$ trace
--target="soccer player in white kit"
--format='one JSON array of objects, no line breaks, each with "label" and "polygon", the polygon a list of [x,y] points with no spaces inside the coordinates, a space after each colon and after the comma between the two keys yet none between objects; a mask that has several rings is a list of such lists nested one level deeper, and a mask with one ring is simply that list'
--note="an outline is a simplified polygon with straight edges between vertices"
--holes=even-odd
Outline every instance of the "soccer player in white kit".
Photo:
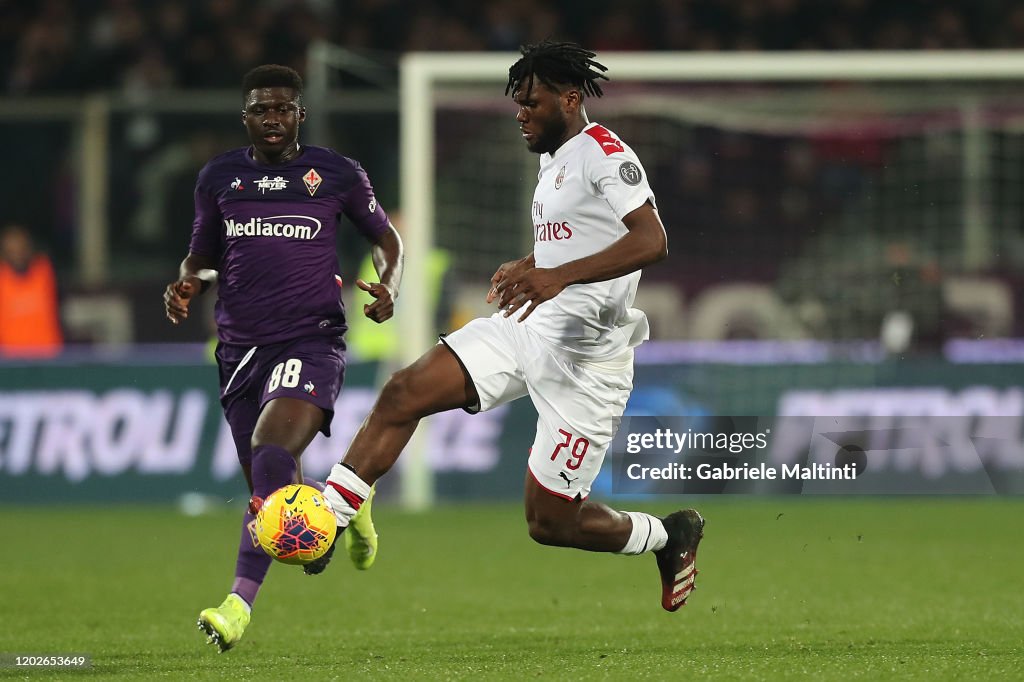
[{"label": "soccer player in white kit", "polygon": [[662,581],[662,606],[672,612],[684,604],[694,585],[696,553],[705,521],[691,508],[659,518],[644,513],[615,511],[587,498],[632,390],[633,348],[649,337],[645,313],[632,307],[642,268],[667,256],[667,240],[643,166],[633,151],[609,129],[587,120],[583,98],[600,95],[604,66],[594,61],[595,54],[571,43],[546,42],[522,48],[522,57],[510,68],[507,88],[518,108],[516,119],[529,150],[540,155],[540,168],[531,211],[535,242],[532,254],[497,268],[487,300],[498,304],[498,313],[475,320],[448,336],[413,364],[393,375],[340,463],[333,467],[325,492],[343,530],[369,494],[371,485],[393,465],[423,416],[455,408],[482,412],[529,394],[539,416],[529,459],[525,485],[526,516],[531,537],[542,544],[625,554],[655,553]]}]

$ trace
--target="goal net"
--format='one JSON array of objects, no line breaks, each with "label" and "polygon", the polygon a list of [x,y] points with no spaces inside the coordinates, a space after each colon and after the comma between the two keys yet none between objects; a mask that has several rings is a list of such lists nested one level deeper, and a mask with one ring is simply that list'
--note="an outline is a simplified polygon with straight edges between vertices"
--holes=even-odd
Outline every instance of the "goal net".
[{"label": "goal net", "polygon": [[[636,150],[647,170],[669,235],[670,259],[645,271],[637,302],[649,314],[655,341],[685,340],[697,346],[748,339],[787,342],[814,357],[826,343],[831,352],[849,346],[853,355],[936,348],[950,336],[1020,336],[1022,322],[1014,317],[1013,278],[1024,263],[1022,156],[1024,147],[1024,54],[949,52],[944,53],[602,54],[611,80],[602,99],[586,101],[589,117],[612,129]],[[409,361],[429,345],[432,326],[423,260],[415,256],[435,245],[450,254],[458,322],[488,311],[481,306],[490,276],[500,263],[532,250],[529,211],[538,158],[526,150],[514,119],[515,107],[502,91],[515,54],[409,54],[401,64],[401,197],[409,256],[402,305]]]}]

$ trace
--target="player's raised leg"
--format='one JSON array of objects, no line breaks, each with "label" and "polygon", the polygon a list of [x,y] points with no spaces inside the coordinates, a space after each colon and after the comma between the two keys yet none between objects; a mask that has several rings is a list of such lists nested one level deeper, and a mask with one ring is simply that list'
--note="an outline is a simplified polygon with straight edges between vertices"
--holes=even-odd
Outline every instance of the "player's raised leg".
[{"label": "player's raised leg", "polygon": [[384,386],[377,401],[359,429],[342,462],[334,466],[326,483],[325,496],[335,512],[340,529],[346,528],[370,496],[372,484],[391,468],[410,439],[421,418],[438,412],[475,405],[478,399],[476,389],[457,358],[447,346],[439,343],[410,366],[395,373]]},{"label": "player's raised leg", "polygon": [[361,426],[342,461],[332,469],[324,495],[335,511],[340,527],[346,527],[363,506],[371,491],[370,486],[391,468],[411,437],[421,418],[439,412],[459,408],[475,411],[483,411],[525,395],[526,389],[506,320],[498,316],[474,320],[445,338],[410,366],[395,373],[385,385],[375,405]]}]

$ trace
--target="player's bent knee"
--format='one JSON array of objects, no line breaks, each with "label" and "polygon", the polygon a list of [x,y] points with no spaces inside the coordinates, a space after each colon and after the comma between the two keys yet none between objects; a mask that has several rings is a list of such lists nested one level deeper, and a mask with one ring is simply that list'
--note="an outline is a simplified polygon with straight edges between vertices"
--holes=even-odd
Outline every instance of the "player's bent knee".
[{"label": "player's bent knee", "polygon": [[412,374],[408,368],[395,372],[386,383],[381,392],[377,405],[376,411],[388,416],[397,421],[402,421],[421,418],[426,414],[420,403],[420,398],[413,387]]},{"label": "player's bent knee", "polygon": [[411,408],[410,393],[407,381],[400,371],[392,375],[385,384],[378,398],[376,412],[398,419],[406,418]]}]

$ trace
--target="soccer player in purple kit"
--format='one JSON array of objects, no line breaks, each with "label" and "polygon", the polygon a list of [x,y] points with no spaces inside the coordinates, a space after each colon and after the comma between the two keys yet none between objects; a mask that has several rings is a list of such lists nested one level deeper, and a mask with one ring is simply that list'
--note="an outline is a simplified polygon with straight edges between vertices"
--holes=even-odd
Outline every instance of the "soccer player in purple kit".
[{"label": "soccer player in purple kit", "polygon": [[[318,431],[329,436],[335,401],[342,387],[345,367],[345,313],[341,298],[341,278],[337,274],[336,235],[342,213],[370,243],[379,282],[356,281],[374,300],[362,312],[377,323],[390,319],[401,278],[403,255],[402,241],[375,197],[369,178],[358,163],[330,149],[298,144],[299,127],[306,117],[301,76],[291,68],[264,64],[245,75],[242,85],[244,104],[242,117],[251,145],[216,156],[200,171],[195,190],[195,216],[188,256],[181,262],[178,279],[165,287],[164,300],[167,317],[175,324],[187,319],[190,301],[216,283],[219,292],[215,310],[219,341],[216,354],[220,377],[221,401],[252,496],[243,520],[234,584],[222,605],[201,611],[199,625],[222,652],[237,644],[249,622],[251,609],[272,559],[252,542],[249,527],[263,498],[283,485],[303,481],[300,456]],[[344,536],[351,557],[358,568],[368,568],[375,555],[376,537],[366,504],[360,524]],[[307,573],[319,573],[327,561],[304,567]],[[306,484],[324,486],[305,478]]]}]

